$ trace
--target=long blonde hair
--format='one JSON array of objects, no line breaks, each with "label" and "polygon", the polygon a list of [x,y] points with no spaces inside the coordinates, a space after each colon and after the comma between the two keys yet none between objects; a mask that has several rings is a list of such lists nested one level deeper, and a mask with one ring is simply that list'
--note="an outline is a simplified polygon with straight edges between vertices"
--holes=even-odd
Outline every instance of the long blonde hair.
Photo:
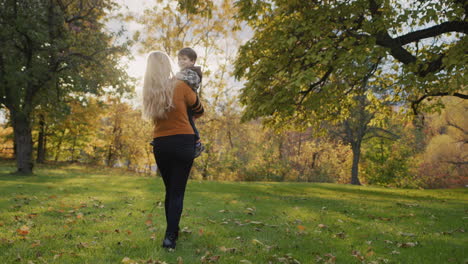
[{"label": "long blonde hair", "polygon": [[143,117],[156,123],[156,119],[167,118],[167,112],[174,107],[173,103],[174,83],[173,78],[174,74],[169,56],[165,53],[160,51],[154,51],[148,55],[146,71],[144,76],[143,93]]}]

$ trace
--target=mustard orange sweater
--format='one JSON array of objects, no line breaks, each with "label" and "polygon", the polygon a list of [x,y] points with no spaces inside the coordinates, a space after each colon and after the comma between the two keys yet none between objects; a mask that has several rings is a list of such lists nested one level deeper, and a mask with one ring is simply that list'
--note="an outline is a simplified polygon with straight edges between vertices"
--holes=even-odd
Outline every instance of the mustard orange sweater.
[{"label": "mustard orange sweater", "polygon": [[153,134],[153,138],[181,134],[194,134],[194,131],[190,124],[188,119],[187,108],[192,108],[195,117],[199,117],[203,114],[204,110],[195,92],[183,81],[177,80],[175,85],[173,97],[173,103],[174,107],[167,114],[167,118],[163,119],[156,119]]}]

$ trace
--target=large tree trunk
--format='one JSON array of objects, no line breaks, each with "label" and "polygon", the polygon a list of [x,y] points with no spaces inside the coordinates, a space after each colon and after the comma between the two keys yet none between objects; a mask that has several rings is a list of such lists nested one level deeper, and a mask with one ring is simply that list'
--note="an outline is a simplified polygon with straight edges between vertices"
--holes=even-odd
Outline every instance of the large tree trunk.
[{"label": "large tree trunk", "polygon": [[39,128],[38,141],[37,156],[37,160],[36,158],[37,163],[44,163],[45,161],[45,138],[46,136],[44,115],[40,114],[42,115],[39,115]]},{"label": "large tree trunk", "polygon": [[108,152],[107,156],[106,163],[108,167],[112,167],[113,163],[112,161],[113,157],[112,145],[113,144],[109,145]]},{"label": "large tree trunk", "polygon": [[356,185],[361,185],[361,184],[358,177],[359,162],[360,158],[361,146],[361,142],[359,141],[351,144],[352,148],[353,156],[353,160],[351,174],[351,184]]},{"label": "large tree trunk", "polygon": [[32,153],[32,137],[30,119],[29,115],[21,112],[11,111],[11,114],[13,123],[15,146],[15,150],[17,166],[17,173],[24,175],[32,174],[33,170]]}]

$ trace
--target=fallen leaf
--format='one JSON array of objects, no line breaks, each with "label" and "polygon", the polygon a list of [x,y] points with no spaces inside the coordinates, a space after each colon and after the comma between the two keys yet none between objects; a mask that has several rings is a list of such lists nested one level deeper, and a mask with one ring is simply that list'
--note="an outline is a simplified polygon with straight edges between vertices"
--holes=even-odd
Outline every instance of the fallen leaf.
[{"label": "fallen leaf", "polygon": [[220,249],[222,252],[235,253],[237,249],[235,248],[226,248],[225,246],[221,246]]},{"label": "fallen leaf", "polygon": [[254,225],[258,225],[262,226],[266,224],[263,223],[258,221],[250,221],[250,224]]},{"label": "fallen leaf", "polygon": [[404,236],[410,237],[414,237],[416,235],[412,233],[406,233],[400,232],[399,235]]},{"label": "fallen leaf", "polygon": [[211,261],[215,261],[215,262],[219,260],[221,256],[217,255],[218,256],[212,256],[208,259]]},{"label": "fallen leaf", "polygon": [[185,228],[182,228],[181,232],[184,233],[188,233],[188,234],[192,233],[192,229],[191,231],[188,227],[183,227]]},{"label": "fallen leaf", "polygon": [[177,264],[183,264],[183,260],[181,256],[177,257]]},{"label": "fallen leaf", "polygon": [[419,243],[415,242],[408,242],[404,243],[398,243],[397,246],[401,248],[407,248],[414,247]]},{"label": "fallen leaf", "polygon": [[240,263],[251,264],[252,264],[252,262],[248,260],[242,259],[244,260],[240,260]]},{"label": "fallen leaf", "polygon": [[361,261],[363,261],[365,259],[361,254],[359,251],[353,250],[352,252],[352,256],[353,256],[360,260]]},{"label": "fallen leaf", "polygon": [[33,248],[39,246],[40,246],[40,240],[35,240],[35,244],[34,242],[31,246]]},{"label": "fallen leaf", "polygon": [[152,220],[149,219],[145,221],[145,223],[147,226],[151,226],[153,224]]},{"label": "fallen leaf", "polygon": [[305,230],[305,226],[299,225],[297,227],[300,231],[304,231]]},{"label": "fallen leaf", "polygon": [[253,244],[264,245],[263,243],[256,239],[252,239],[252,242]]},{"label": "fallen leaf", "polygon": [[323,224],[319,224],[318,227],[324,229],[328,228],[327,227],[327,226]]},{"label": "fallen leaf", "polygon": [[344,239],[346,236],[345,232],[341,232],[336,234],[335,233],[335,237],[339,238]]},{"label": "fallen leaf", "polygon": [[121,262],[126,264],[130,264],[134,262],[129,258],[127,257],[124,257]]},{"label": "fallen leaf", "polygon": [[328,258],[326,262],[327,263],[329,263],[334,264],[336,261],[336,256],[335,256],[330,253],[329,253],[324,256],[327,258]]},{"label": "fallen leaf", "polygon": [[89,247],[88,244],[89,243],[81,242],[78,244],[77,243],[77,247],[80,248],[88,248]]},{"label": "fallen leaf", "polygon": [[17,229],[17,233],[23,236],[29,234],[29,230],[30,230],[28,226],[24,225],[21,228]]},{"label": "fallen leaf", "polygon": [[77,214],[76,217],[79,219],[83,219],[83,212],[82,214],[81,212]]},{"label": "fallen leaf", "polygon": [[36,213],[32,213],[28,215],[28,218],[31,219],[35,217],[37,217],[38,214]]}]

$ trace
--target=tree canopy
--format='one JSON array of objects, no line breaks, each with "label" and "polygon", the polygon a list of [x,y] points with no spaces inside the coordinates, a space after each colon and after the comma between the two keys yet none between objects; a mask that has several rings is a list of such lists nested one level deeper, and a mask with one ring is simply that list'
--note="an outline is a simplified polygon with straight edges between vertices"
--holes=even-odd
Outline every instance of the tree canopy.
[{"label": "tree canopy", "polygon": [[468,30],[467,14],[468,8],[466,1],[398,1],[394,0],[316,1],[262,1],[240,0],[236,2],[239,10],[238,18],[246,21],[255,30],[253,38],[241,47],[236,63],[236,76],[247,80],[240,99],[246,106],[245,118],[268,117],[278,123],[287,118],[296,117],[309,113],[309,119],[327,119],[334,110],[342,108],[347,96],[353,94],[352,87],[343,85],[342,79],[357,82],[368,74],[367,62],[382,61],[373,78],[381,86],[379,99],[409,103],[415,112],[428,97],[453,95],[466,99],[466,71],[468,46],[466,34]]}]

